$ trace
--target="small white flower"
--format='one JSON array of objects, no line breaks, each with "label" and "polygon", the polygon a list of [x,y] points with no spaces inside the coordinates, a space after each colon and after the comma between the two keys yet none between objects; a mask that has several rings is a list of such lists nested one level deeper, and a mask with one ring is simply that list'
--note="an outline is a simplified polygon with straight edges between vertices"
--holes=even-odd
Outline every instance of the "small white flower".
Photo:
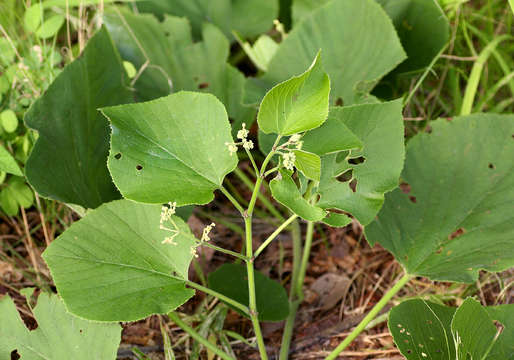
[{"label": "small white flower", "polygon": [[176,202],[170,202],[169,201],[168,206],[162,206],[161,211],[160,220],[160,224],[162,224],[172,218],[170,217],[176,213]]},{"label": "small white flower", "polygon": [[247,137],[249,133],[249,132],[246,128],[246,124],[244,123],[242,123],[242,129],[238,131],[237,136],[238,139],[245,140]]},{"label": "small white flower", "polygon": [[198,254],[195,246],[192,246],[190,250],[191,255],[195,257],[196,258],[200,257],[199,256]]},{"label": "small white flower", "polygon": [[230,157],[231,156],[235,153],[237,152],[237,145],[234,143],[230,143],[226,142],[225,145],[227,146],[230,153]]},{"label": "small white flower", "polygon": [[295,154],[292,152],[288,152],[283,154],[282,153],[283,163],[284,167],[289,170],[293,170],[294,169],[294,165],[296,158]]},{"label": "small white flower", "polygon": [[201,239],[202,242],[205,242],[210,240],[209,234],[213,227],[215,227],[215,223],[211,223],[211,224],[207,226],[203,229],[203,233]]},{"label": "small white flower", "polygon": [[252,140],[248,140],[244,139],[243,142],[243,148],[247,150],[249,150],[253,149],[254,145]]},{"label": "small white flower", "polygon": [[300,134],[294,134],[290,137],[289,141],[290,143],[295,144],[300,140],[301,136]]}]

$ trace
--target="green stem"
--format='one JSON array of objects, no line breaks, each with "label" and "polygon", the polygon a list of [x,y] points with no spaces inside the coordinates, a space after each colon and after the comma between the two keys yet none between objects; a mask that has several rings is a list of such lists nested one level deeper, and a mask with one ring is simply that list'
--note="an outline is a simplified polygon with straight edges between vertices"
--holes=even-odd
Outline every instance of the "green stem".
[{"label": "green stem", "polygon": [[236,208],[242,215],[244,213],[244,209],[243,208],[235,198],[222,186],[220,188],[221,191],[227,198]]},{"label": "green stem", "polygon": [[223,351],[218,348],[204,337],[202,336],[191,327],[184,322],[175,312],[172,312],[167,315],[172,321],[186,332],[195,340],[204,346],[224,360],[235,360],[235,359]]},{"label": "green stem", "polygon": [[[300,227],[298,221],[295,222],[291,232],[293,244],[293,260],[291,286],[289,296],[290,312],[287,318],[283,333],[279,360],[287,360],[289,357],[289,351],[293,333],[297,311],[302,300],[299,297],[297,293],[297,283],[299,282],[301,265],[302,248]],[[301,282],[303,285],[303,278]]]},{"label": "green stem", "polygon": [[225,249],[209,243],[207,242],[197,242],[197,244],[201,246],[205,246],[211,248],[215,250],[237,258],[244,261],[250,260],[247,257],[240,254],[236,252],[226,249]]},{"label": "green stem", "polygon": [[[279,360],[287,360],[289,357],[289,351],[293,333],[295,322],[297,310],[301,302],[300,300],[293,300],[295,301],[290,301],[290,305],[289,314],[286,320],[283,333],[280,351]],[[294,290],[291,287],[291,292]]]},{"label": "green stem", "polygon": [[254,254],[254,259],[258,257],[259,255],[273,240],[299,216],[295,214],[291,216],[276,229],[259,247]]},{"label": "green stem", "polygon": [[[273,216],[281,221],[285,221],[285,219],[281,213],[277,210],[265,195],[259,192],[257,195],[262,204]],[[254,185],[252,182],[244,172],[241,169],[237,168],[234,171],[234,173],[243,183],[245,185],[250,189],[254,189]]]},{"label": "green stem", "polygon": [[364,318],[359,324],[324,360],[335,360],[340,353],[355,339],[378,314],[387,303],[391,300],[394,295],[408,283],[412,276],[410,274],[406,274],[399,279],[396,283],[381,299]]},{"label": "green stem", "polygon": [[[246,262],[247,268],[248,287],[249,295],[249,313],[253,326],[256,337],[259,350],[262,360],[267,360],[267,354],[258,318],[258,314],[256,300],[255,282],[253,260],[251,260]],[[252,259],[253,255],[252,242],[252,224],[251,215],[247,215],[245,218],[246,242],[246,254],[247,258]],[[247,213],[250,213],[250,207]]]},{"label": "green stem", "polygon": [[249,301],[249,313],[253,326],[256,337],[260,355],[262,360],[267,360],[268,358],[258,318],[258,313],[256,299],[253,256],[252,235],[252,216],[258,194],[260,193],[260,189],[263,178],[263,175],[266,170],[267,165],[275,153],[276,146],[279,142],[281,136],[277,136],[275,143],[271,152],[267,155],[262,164],[259,172],[256,181],[248,208],[243,214],[245,223],[246,241],[246,257],[251,260],[246,261],[247,270]]},{"label": "green stem", "polygon": [[489,43],[482,51],[478,57],[474,64],[469,78],[467,84],[463,100],[462,109],[461,107],[460,115],[466,115],[470,114],[472,109],[474,100],[478,87],[482,71],[486,62],[491,54],[495,49],[499,43],[512,37],[508,35],[504,35],[496,38]]},{"label": "green stem", "polygon": [[310,252],[312,245],[314,222],[310,221],[307,224],[307,229],[304,248],[300,267],[299,274],[297,281],[295,285],[298,298],[302,301],[304,297],[303,290],[303,285],[305,277],[308,261],[310,256]]},{"label": "green stem", "polygon": [[205,293],[213,296],[237,308],[247,315],[251,315],[248,307],[224,295],[213,290],[196,283],[185,279],[185,283],[189,286]]}]

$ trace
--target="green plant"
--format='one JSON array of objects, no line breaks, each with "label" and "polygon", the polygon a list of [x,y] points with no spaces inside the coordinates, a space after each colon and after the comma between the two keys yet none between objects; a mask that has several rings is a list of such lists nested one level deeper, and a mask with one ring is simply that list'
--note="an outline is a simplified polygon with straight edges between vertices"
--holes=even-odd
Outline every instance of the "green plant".
[{"label": "green plant", "polygon": [[33,306],[32,299],[34,288],[25,288],[21,292],[26,298],[27,303],[38,325],[37,329],[30,331],[23,322],[12,299],[8,296],[0,297],[0,313],[2,320],[0,324],[0,358],[5,359],[13,358],[15,353],[23,359],[63,359],[67,358],[82,359],[96,358],[101,359],[115,358],[117,349],[121,339],[121,326],[117,324],[100,324],[81,319],[69,314],[58,296],[44,293],[38,294],[37,305]]},{"label": "green plant", "polygon": [[[204,338],[208,325],[193,329],[174,310],[189,300],[197,290],[218,298],[251,320],[261,358],[268,358],[259,322],[286,320],[280,357],[287,359],[298,306],[304,300],[303,285],[316,225],[319,222],[341,228],[351,222],[350,215],[364,226],[368,240],[372,244],[379,242],[396,256],[406,272],[353,331],[326,359],[334,359],[369,323],[388,302],[415,275],[448,281],[470,282],[476,279],[478,270],[499,271],[514,265],[511,214],[507,211],[513,196],[512,151],[513,116],[479,114],[431,123],[432,133],[421,133],[409,141],[406,155],[404,150],[403,100],[381,101],[370,93],[381,78],[400,65],[395,76],[406,76],[405,71],[424,70],[423,80],[447,41],[442,30],[440,40],[423,62],[415,56],[417,48],[404,45],[415,61],[408,60],[402,44],[410,44],[408,37],[399,38],[395,27],[420,10],[407,1],[397,20],[374,1],[331,1],[309,13],[279,44],[264,36],[265,46],[238,40],[264,73],[249,79],[228,62],[230,41],[227,33],[208,23],[199,28],[193,21],[161,13],[160,23],[153,16],[128,12],[115,6],[106,10],[105,23],[88,44],[80,58],[67,66],[25,116],[26,125],[38,130],[39,137],[26,166],[27,179],[41,195],[88,209],[84,216],[63,233],[43,254],[67,309],[75,315],[97,321],[136,321],[152,314],[165,314],[211,352],[225,359],[234,358],[220,334],[223,351]],[[211,244],[209,233],[216,224],[207,225],[197,239],[177,212],[185,205],[205,205],[214,199],[214,192],[224,195],[245,221],[241,253]],[[283,230],[292,230],[294,262],[288,297],[284,288],[254,268],[255,261]],[[262,185],[269,185],[272,197],[292,214],[286,219],[278,218],[276,230],[256,249],[253,246],[253,218]],[[206,246],[234,258],[235,264],[225,264],[208,276],[208,284],[189,281],[188,267],[197,255],[197,247]],[[256,176],[250,200],[240,200],[224,186],[228,173],[236,172],[239,163],[238,149],[249,162]],[[258,146],[265,159],[259,160],[249,129],[257,112]],[[135,77],[128,77],[122,61],[130,61],[137,68]],[[408,183],[412,193],[405,194],[398,188],[399,178]],[[298,230],[301,218],[307,225],[303,244]],[[441,14],[432,2],[431,9]]]}]

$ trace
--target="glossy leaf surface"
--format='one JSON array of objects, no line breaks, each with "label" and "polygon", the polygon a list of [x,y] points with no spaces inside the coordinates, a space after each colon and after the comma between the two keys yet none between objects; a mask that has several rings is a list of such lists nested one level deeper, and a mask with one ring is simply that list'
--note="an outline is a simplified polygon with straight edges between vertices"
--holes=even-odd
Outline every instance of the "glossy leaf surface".
[{"label": "glossy leaf surface", "polygon": [[259,124],[259,128],[265,133],[273,133],[283,135],[290,135],[312,129],[318,127],[325,121],[328,114],[329,105],[330,81],[327,74],[323,71],[320,53],[318,53],[310,67],[303,73],[279,84],[272,88],[265,96],[260,105],[257,119]]}]

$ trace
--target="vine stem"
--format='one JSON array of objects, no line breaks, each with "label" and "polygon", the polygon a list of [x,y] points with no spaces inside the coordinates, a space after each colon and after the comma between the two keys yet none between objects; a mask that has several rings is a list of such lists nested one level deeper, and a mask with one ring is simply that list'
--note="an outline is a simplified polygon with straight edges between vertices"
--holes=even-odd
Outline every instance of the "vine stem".
[{"label": "vine stem", "polygon": [[297,218],[298,218],[298,215],[294,214],[293,214],[274,231],[259,247],[253,255],[254,259],[258,257],[259,255],[279,234]]},{"label": "vine stem", "polygon": [[243,214],[245,224],[246,256],[249,260],[246,261],[247,269],[249,300],[249,313],[253,326],[256,337],[260,355],[262,360],[267,360],[268,358],[258,318],[255,287],[254,268],[253,246],[252,237],[252,215],[264,176],[266,168],[271,159],[275,154],[276,147],[280,140],[281,136],[278,135],[271,152],[267,155],[262,164],[255,183],[250,202],[247,209]]},{"label": "vine stem", "polygon": [[349,335],[324,359],[327,360],[335,360],[340,353],[355,339],[378,314],[382,309],[392,298],[395,294],[407,284],[412,277],[412,275],[408,274],[404,274],[395,284],[380,300]]},{"label": "vine stem", "polygon": [[235,359],[220,349],[210,342],[206,338],[202,336],[191,327],[184,322],[175,312],[172,312],[167,315],[172,321],[190,335],[194,339],[203,345],[221,358],[225,360],[235,360]]},{"label": "vine stem", "polygon": [[[237,308],[247,315],[251,315],[248,307],[224,295],[213,290],[203,286],[197,283],[187,280],[185,280],[186,284],[191,287],[213,296]],[[184,281],[183,279],[179,279],[183,281]]]}]

